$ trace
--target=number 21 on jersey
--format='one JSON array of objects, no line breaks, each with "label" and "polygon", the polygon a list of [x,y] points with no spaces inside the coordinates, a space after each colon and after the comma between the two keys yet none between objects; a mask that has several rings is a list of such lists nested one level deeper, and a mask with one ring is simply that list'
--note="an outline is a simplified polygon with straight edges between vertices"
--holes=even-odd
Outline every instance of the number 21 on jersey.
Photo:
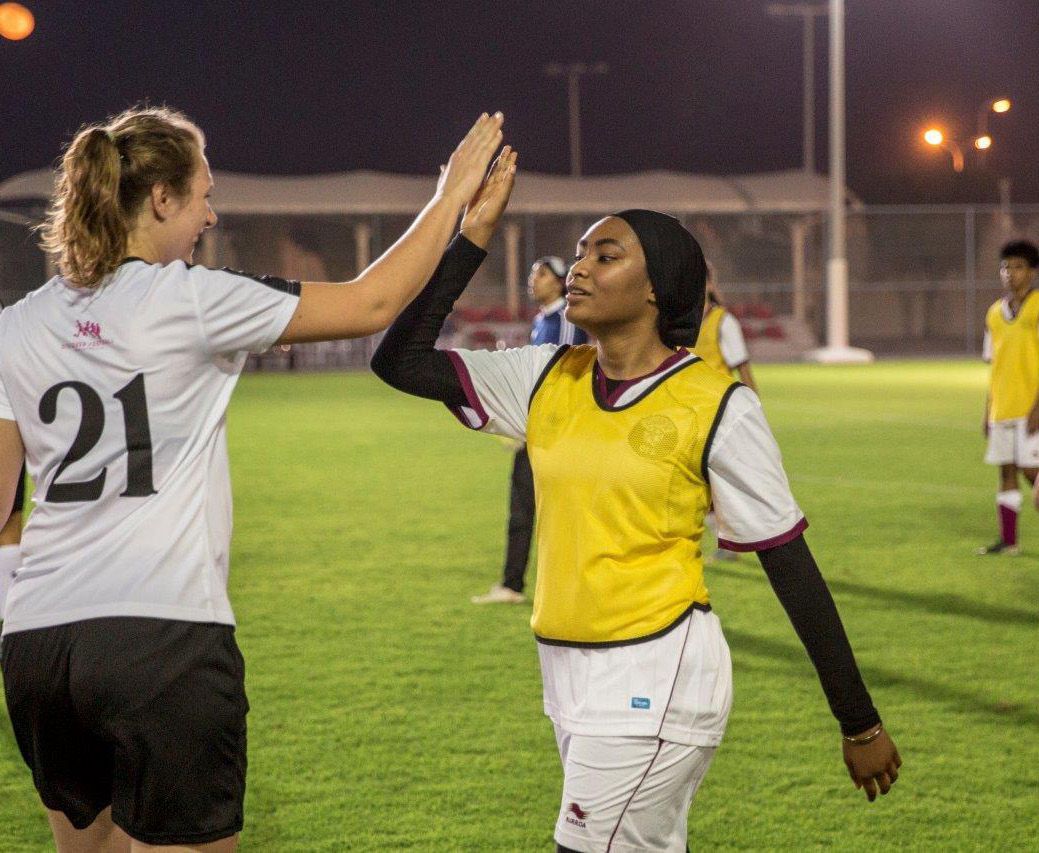
[{"label": "number 21 on jersey", "polygon": [[[44,424],[52,424],[57,416],[58,396],[67,389],[79,396],[81,408],[80,424],[75,438],[56,471],[46,492],[45,501],[58,503],[97,501],[102,494],[108,470],[104,466],[93,478],[83,481],[59,482],[61,476],[70,465],[84,458],[100,440],[105,426],[104,403],[99,393],[89,385],[78,381],[64,381],[53,386],[44,393],[39,406],[39,416]],[[126,441],[127,463],[127,485],[120,497],[146,497],[156,493],[153,484],[152,461],[152,447],[143,374],[137,374],[133,380],[113,395],[122,405]]]}]

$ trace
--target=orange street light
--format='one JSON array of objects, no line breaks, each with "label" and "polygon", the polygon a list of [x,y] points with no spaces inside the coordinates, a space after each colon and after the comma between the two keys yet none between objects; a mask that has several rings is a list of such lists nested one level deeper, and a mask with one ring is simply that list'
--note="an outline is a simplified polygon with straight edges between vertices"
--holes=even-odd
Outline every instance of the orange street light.
[{"label": "orange street light", "polygon": [[978,136],[974,141],[974,146],[977,150],[982,151],[988,150],[992,146],[993,142],[991,136],[987,135]]},{"label": "orange street light", "polygon": [[19,3],[13,2],[0,3],[0,37],[14,41],[19,41],[25,39],[33,32],[35,25],[35,20],[31,11]]},{"label": "orange street light", "polygon": [[958,173],[962,172],[964,168],[964,154],[962,149],[958,143],[951,139],[947,139],[943,131],[935,127],[930,127],[923,134],[924,141],[929,145],[936,148],[940,148],[946,151],[950,154],[954,171]]},{"label": "orange street light", "polygon": [[988,128],[987,126],[989,113],[1004,114],[1008,112],[1012,106],[1012,101],[1008,98],[999,98],[987,100],[981,104],[978,110],[977,123],[977,135],[980,137],[988,134]]}]

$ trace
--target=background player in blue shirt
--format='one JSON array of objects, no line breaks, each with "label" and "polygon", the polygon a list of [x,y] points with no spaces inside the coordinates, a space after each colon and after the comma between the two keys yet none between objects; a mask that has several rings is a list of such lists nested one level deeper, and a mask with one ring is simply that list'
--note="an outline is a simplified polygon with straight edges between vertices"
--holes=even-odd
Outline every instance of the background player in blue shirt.
[{"label": "background player in blue shirt", "polygon": [[[525,575],[534,525],[535,507],[533,477],[526,446],[522,445],[515,453],[510,488],[510,506],[505,557],[502,581],[494,584],[487,593],[472,597],[473,604],[503,603],[521,603],[527,600],[523,593]],[[531,335],[531,344],[581,344],[587,342],[587,334],[568,321],[564,313],[566,306],[565,293],[566,263],[557,256],[544,256],[533,263],[528,279],[528,293],[541,307],[534,319]]]}]

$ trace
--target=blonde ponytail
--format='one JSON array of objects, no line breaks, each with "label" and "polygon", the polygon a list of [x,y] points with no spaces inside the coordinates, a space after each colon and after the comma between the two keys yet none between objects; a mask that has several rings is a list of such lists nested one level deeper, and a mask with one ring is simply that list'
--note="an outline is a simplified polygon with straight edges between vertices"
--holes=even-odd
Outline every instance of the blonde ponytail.
[{"label": "blonde ponytail", "polygon": [[189,192],[191,178],[199,164],[204,141],[201,131],[181,113],[167,108],[133,108],[110,120],[106,125],[93,125],[80,129],[64,153],[58,175],[55,196],[41,230],[44,249],[57,255],[60,273],[74,286],[96,287],[124,260],[129,237],[138,213],[155,184],[166,184],[175,195],[185,197]]}]

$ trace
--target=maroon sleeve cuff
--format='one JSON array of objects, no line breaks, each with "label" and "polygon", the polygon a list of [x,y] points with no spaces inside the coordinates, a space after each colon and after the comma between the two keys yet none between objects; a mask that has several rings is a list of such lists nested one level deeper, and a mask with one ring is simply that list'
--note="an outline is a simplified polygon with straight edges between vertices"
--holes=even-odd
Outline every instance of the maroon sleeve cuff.
[{"label": "maroon sleeve cuff", "polygon": [[468,406],[454,406],[448,405],[449,411],[466,427],[475,430],[481,430],[489,421],[489,417],[484,409],[473,384],[467,367],[461,356],[455,350],[448,350],[447,354],[454,368],[460,384],[468,402]]},{"label": "maroon sleeve cuff", "polygon": [[809,526],[806,518],[802,517],[791,529],[782,534],[768,539],[750,543],[740,543],[718,538],[718,547],[735,552],[757,552],[784,545],[800,536]]}]

